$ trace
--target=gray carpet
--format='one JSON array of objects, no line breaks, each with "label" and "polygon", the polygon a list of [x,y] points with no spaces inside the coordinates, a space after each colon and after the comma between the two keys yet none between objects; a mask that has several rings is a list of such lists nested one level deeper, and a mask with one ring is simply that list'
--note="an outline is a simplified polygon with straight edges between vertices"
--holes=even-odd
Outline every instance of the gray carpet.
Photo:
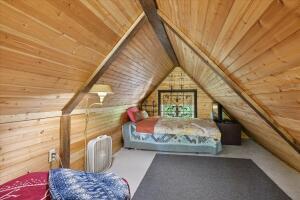
[{"label": "gray carpet", "polygon": [[133,197],[133,200],[282,200],[291,199],[250,159],[242,159],[198,156],[175,155],[157,154]]}]

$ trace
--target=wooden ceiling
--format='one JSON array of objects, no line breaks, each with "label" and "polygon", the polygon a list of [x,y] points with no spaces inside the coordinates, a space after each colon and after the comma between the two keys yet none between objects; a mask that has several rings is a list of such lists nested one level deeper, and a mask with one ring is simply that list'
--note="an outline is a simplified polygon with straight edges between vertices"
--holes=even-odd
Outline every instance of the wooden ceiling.
[{"label": "wooden ceiling", "polygon": [[272,152],[284,160],[297,169],[300,170],[300,155],[266,123],[236,92],[229,87],[227,83],[210,68],[197,54],[169,29],[167,27],[167,31],[181,66],[185,69],[187,73],[191,75],[204,89],[207,92],[217,101],[221,103],[229,113],[232,116],[240,122],[254,139],[258,141]]},{"label": "wooden ceiling", "polygon": [[156,86],[173,68],[173,64],[164,49],[148,21],[147,21],[135,36],[120,53],[103,76],[99,79],[98,83],[110,84],[115,94],[108,96],[105,100],[104,106],[137,104],[148,92],[153,90]]},{"label": "wooden ceiling", "polygon": [[299,87],[300,59],[300,22],[299,18],[300,10],[300,1],[294,0],[281,1],[261,0],[233,1],[221,1],[216,0],[212,1],[172,1],[158,0],[158,9],[167,17],[188,37],[200,48],[235,82],[251,97],[279,124],[286,129],[291,136],[300,144],[300,119],[299,115],[300,109],[299,101],[300,93]]},{"label": "wooden ceiling", "polygon": [[108,1],[102,0],[80,1],[64,0],[56,1],[48,0],[38,1],[34,0],[18,1],[6,0],[8,1],[0,1],[1,46],[0,53],[0,115],[10,115],[22,113],[30,113],[61,110],[74,94],[90,76],[101,62],[109,53],[118,41],[142,12],[142,10],[138,2],[133,0],[127,1]]},{"label": "wooden ceiling", "polygon": [[[168,34],[171,40],[181,66],[185,68],[216,100],[221,102],[241,123],[251,131],[258,140],[282,158],[288,158],[287,154],[299,161],[299,153],[295,152],[288,147],[289,153],[281,147],[288,146],[252,109],[253,106],[245,103],[234,90],[226,84],[222,78],[228,79],[239,86],[240,92],[244,93],[263,110],[280,129],[288,133],[287,138],[298,147],[300,143],[300,113],[300,92],[299,88],[300,82],[299,76],[300,56],[300,20],[299,16],[300,6],[300,1],[294,0],[279,1],[265,0],[226,1],[218,0],[185,1],[179,0],[157,0],[158,11],[161,17],[172,24],[172,30],[168,30]],[[221,70],[225,77],[221,77],[208,68],[207,62],[203,62],[192,50],[173,34],[177,30],[187,39]]]},{"label": "wooden ceiling", "polygon": [[[24,1],[0,0],[0,115],[10,115],[39,112],[60,111],[79,89],[89,78],[143,11],[138,0],[94,0],[84,1],[62,0]],[[203,0],[199,1],[173,0],[157,0],[158,10],[179,30],[210,58],[228,78],[238,85],[274,122],[286,131],[294,143],[300,143],[300,55],[300,37],[299,0]],[[110,66],[99,82],[113,85],[115,93],[107,98],[106,105],[119,105],[136,103],[159,83],[172,68],[172,62],[167,56],[157,37],[147,21],[131,41]],[[299,169],[299,162],[293,165],[293,160],[299,161],[299,156],[255,111],[216,74],[181,40],[174,34],[172,29],[167,31],[181,66],[217,100],[221,102],[244,126],[250,130],[255,138],[280,157]]]}]

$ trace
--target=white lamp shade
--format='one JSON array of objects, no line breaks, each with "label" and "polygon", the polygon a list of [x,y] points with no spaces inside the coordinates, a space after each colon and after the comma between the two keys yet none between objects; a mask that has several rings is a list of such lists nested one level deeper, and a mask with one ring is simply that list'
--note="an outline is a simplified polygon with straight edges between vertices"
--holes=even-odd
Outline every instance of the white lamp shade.
[{"label": "white lamp shade", "polygon": [[90,93],[95,93],[99,94],[98,93],[103,94],[105,93],[104,97],[107,94],[112,94],[112,92],[113,94],[112,89],[110,85],[96,84],[90,89]]}]

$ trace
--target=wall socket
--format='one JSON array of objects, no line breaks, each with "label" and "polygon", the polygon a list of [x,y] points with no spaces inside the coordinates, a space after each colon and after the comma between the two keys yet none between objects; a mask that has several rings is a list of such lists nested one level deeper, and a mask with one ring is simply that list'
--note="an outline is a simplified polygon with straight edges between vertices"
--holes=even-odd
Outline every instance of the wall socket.
[{"label": "wall socket", "polygon": [[50,163],[56,160],[56,150],[54,149],[50,149],[48,153],[48,162]]}]

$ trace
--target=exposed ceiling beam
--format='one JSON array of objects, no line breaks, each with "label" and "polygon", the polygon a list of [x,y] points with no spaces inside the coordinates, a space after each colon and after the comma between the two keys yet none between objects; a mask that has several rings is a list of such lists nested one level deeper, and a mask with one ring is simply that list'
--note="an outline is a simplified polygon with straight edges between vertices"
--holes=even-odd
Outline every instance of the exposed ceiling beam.
[{"label": "exposed ceiling beam", "polygon": [[173,48],[171,44],[167,34],[164,26],[160,19],[160,18],[157,13],[157,6],[155,0],[140,0],[140,3],[148,19],[154,30],[160,41],[174,65],[175,66],[179,66],[179,63]]},{"label": "exposed ceiling beam", "polygon": [[126,45],[135,34],[143,25],[144,24],[146,19],[145,17],[145,13],[143,12],[136,20],[133,24],[123,36],[117,43],[111,51],[99,65],[92,75],[89,78],[84,84],[77,92],[72,98],[65,106],[62,110],[62,114],[65,115],[70,114],[73,110],[80,102],[83,98],[89,91],[91,88],[99,79],[105,72],[109,67],[110,65],[115,59],[119,53]]},{"label": "exposed ceiling beam", "polygon": [[204,53],[204,51],[194,44],[194,42],[180,30],[176,26],[172,21],[160,11],[158,9],[157,13],[163,22],[187,45],[207,64],[210,68],[226,82],[230,88],[234,90],[259,116],[274,130],[292,147],[300,154],[300,148],[286,130],[281,127],[267,112],[263,109],[245,92],[243,90],[238,84],[223,71],[221,69],[209,56]]}]

